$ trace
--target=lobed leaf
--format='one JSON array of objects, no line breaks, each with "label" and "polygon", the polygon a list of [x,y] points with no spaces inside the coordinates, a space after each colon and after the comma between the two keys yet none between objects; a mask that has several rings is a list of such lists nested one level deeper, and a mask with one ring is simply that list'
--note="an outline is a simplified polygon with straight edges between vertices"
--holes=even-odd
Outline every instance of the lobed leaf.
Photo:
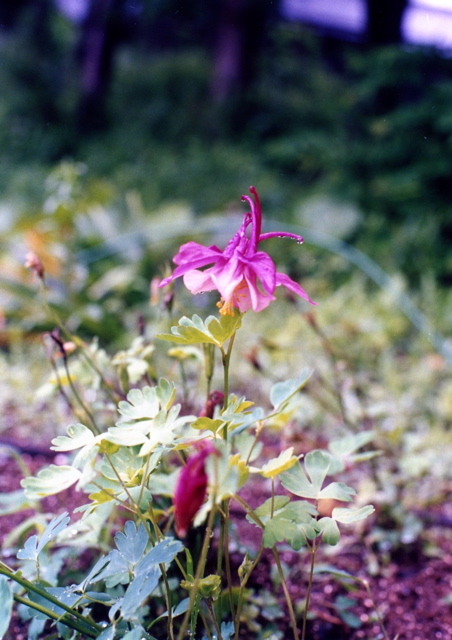
[{"label": "lobed leaf", "polygon": [[171,327],[171,334],[158,334],[156,337],[164,340],[186,345],[197,344],[213,344],[220,347],[234,334],[241,325],[241,313],[237,313],[226,315],[222,315],[219,319],[214,316],[210,316],[203,322],[201,318],[196,314],[190,319],[184,316],[179,320],[178,325]]},{"label": "lobed leaf", "polygon": [[0,640],[3,638],[8,629],[12,613],[13,595],[10,582],[5,576],[1,575],[0,578]]},{"label": "lobed leaf", "polygon": [[306,498],[317,499],[320,495],[323,482],[328,472],[332,458],[330,454],[321,450],[314,450],[306,455],[304,462],[304,466],[307,472],[304,471],[301,463],[295,465],[290,469],[281,475],[281,482],[284,487],[296,495]]},{"label": "lobed leaf", "polygon": [[317,521],[319,531],[322,535],[324,541],[328,544],[334,546],[339,542],[340,538],[340,532],[338,526],[336,522],[333,518],[328,517],[324,517]]},{"label": "lobed leaf", "polygon": [[332,512],[332,516],[335,520],[344,524],[349,524],[363,519],[367,517],[373,513],[376,509],[372,505],[368,505],[356,510],[344,508],[335,508]]},{"label": "lobed leaf", "polygon": [[290,379],[286,381],[276,383],[272,387],[270,393],[270,402],[277,412],[283,410],[285,404],[305,385],[313,371],[308,368],[304,368],[302,372],[298,378]]},{"label": "lobed leaf", "polygon": [[124,526],[124,532],[118,531],[115,536],[115,543],[119,552],[127,562],[133,565],[139,562],[143,555],[149,540],[147,532],[142,522],[139,523],[138,529],[133,521],[127,521]]},{"label": "lobed leaf", "polygon": [[77,423],[67,426],[67,432],[68,436],[59,436],[53,439],[51,443],[55,446],[49,447],[53,450],[58,451],[70,451],[94,444],[95,437],[90,429],[81,423]]},{"label": "lobed leaf", "polygon": [[160,404],[155,387],[146,386],[142,389],[132,389],[127,395],[127,400],[119,402],[118,407],[119,413],[125,417],[127,422],[155,417],[160,409]]},{"label": "lobed leaf", "polygon": [[146,573],[141,573],[133,579],[129,585],[121,602],[120,610],[122,617],[126,620],[131,620],[137,617],[139,609],[141,608],[145,601],[157,586],[161,572],[159,566],[153,566]]},{"label": "lobed leaf", "polygon": [[53,464],[37,472],[37,476],[24,478],[21,482],[21,486],[24,488],[26,497],[30,499],[39,499],[43,497],[56,494],[66,489],[79,480],[81,476],[81,472],[73,467],[68,465],[62,465],[58,466]]},{"label": "lobed leaf", "polygon": [[7,493],[0,493],[0,516],[8,515],[19,512],[32,507],[31,501],[25,496],[25,492],[20,489]]},{"label": "lobed leaf", "polygon": [[17,558],[24,560],[32,560],[36,561],[43,548],[62,531],[66,528],[70,520],[68,512],[65,512],[60,515],[53,518],[47,526],[39,539],[37,535],[31,536],[25,543],[24,548],[19,550],[17,553]]},{"label": "lobed leaf", "polygon": [[195,315],[191,320],[185,316],[180,319],[178,325],[171,327],[171,334],[157,334],[157,338],[164,340],[186,345],[208,343],[218,345],[218,343],[209,331],[199,316]]},{"label": "lobed leaf", "polygon": [[340,482],[333,482],[328,485],[323,489],[322,489],[318,495],[318,499],[323,499],[327,498],[347,502],[351,502],[356,494],[355,490],[344,483]]},{"label": "lobed leaf", "polygon": [[260,472],[264,477],[270,478],[274,478],[278,475],[294,466],[299,459],[293,455],[293,447],[291,447],[280,453],[277,457],[271,460],[263,466]]}]

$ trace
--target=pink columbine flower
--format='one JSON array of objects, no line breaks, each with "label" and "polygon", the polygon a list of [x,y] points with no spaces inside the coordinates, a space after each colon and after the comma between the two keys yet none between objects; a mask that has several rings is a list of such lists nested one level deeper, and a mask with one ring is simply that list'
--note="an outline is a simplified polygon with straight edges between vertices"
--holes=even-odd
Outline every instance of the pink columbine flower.
[{"label": "pink columbine flower", "polygon": [[[276,287],[282,285],[309,302],[315,304],[301,287],[285,274],[276,272],[275,265],[268,254],[258,250],[259,243],[272,237],[287,237],[295,239],[300,245],[304,239],[298,235],[286,232],[261,233],[262,223],[262,215],[260,202],[256,189],[252,185],[249,189],[255,200],[248,196],[242,196],[242,200],[247,201],[251,208],[251,212],[245,214],[243,224],[222,252],[216,245],[206,247],[192,241],[182,245],[173,260],[177,266],[172,275],[161,282],[159,286],[165,286],[178,277],[183,276],[185,286],[194,294],[218,289],[223,301],[218,305],[222,314],[232,313],[234,307],[244,312],[251,308],[258,312],[265,308],[275,299],[274,294]],[[213,265],[203,271],[199,269],[209,265]]]},{"label": "pink columbine flower", "polygon": [[211,442],[201,441],[197,446],[198,452],[188,458],[186,464],[181,471],[178,479],[173,499],[176,529],[177,534],[181,537],[185,537],[189,529],[191,523],[204,501],[207,493],[208,478],[205,467],[206,459],[211,453],[217,453],[217,451]]}]

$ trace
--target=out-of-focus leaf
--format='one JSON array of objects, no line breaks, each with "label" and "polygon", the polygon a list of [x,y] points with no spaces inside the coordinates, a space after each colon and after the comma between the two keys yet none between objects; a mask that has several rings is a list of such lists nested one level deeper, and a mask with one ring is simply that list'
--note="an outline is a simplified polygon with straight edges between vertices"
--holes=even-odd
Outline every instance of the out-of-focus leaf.
[{"label": "out-of-focus leaf", "polygon": [[30,499],[38,499],[61,492],[71,486],[81,478],[81,472],[73,467],[68,465],[57,466],[52,464],[38,472],[37,476],[33,477],[28,477],[22,480],[21,484],[25,491],[25,495]]},{"label": "out-of-focus leaf", "polygon": [[10,582],[3,574],[0,578],[0,640],[3,638],[8,629],[12,612],[13,596]]},{"label": "out-of-focus leaf", "polygon": [[375,509],[372,505],[368,505],[356,510],[344,508],[334,508],[332,512],[332,518],[341,523],[346,524],[354,523],[367,517],[373,513]]},{"label": "out-of-focus leaf", "polygon": [[39,538],[35,535],[31,536],[26,542],[23,549],[20,549],[17,553],[17,558],[23,560],[32,560],[36,561],[43,548],[62,531],[66,528],[70,520],[68,513],[67,511],[62,514],[53,518],[47,526],[43,533]]},{"label": "out-of-focus leaf", "polygon": [[305,368],[298,378],[290,379],[286,381],[274,384],[270,392],[270,401],[276,412],[282,411],[285,405],[291,398],[295,394],[305,385],[312,373],[312,370]]},{"label": "out-of-focus leaf", "polygon": [[318,499],[324,499],[328,498],[346,502],[351,502],[356,494],[355,490],[344,483],[340,482],[333,482],[328,485],[323,489],[322,489],[318,495]]}]

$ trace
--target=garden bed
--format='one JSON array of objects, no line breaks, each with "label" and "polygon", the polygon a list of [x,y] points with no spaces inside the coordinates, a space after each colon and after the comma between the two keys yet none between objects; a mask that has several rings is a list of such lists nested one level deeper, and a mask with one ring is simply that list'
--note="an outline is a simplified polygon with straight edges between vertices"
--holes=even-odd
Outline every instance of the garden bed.
[{"label": "garden bed", "polygon": [[[385,552],[379,551],[372,543],[371,530],[367,527],[359,536],[349,533],[343,535],[340,547],[328,556],[324,554],[317,561],[368,580],[372,599],[360,583],[350,593],[342,583],[327,574],[319,574],[314,582],[308,637],[312,640],[376,640],[384,637],[375,614],[375,604],[382,615],[389,640],[449,640],[452,636],[452,625],[450,597],[452,590],[452,505],[445,502],[429,512],[422,537],[409,544],[401,544],[392,549],[389,543]],[[257,635],[259,629],[278,627],[285,634],[282,638],[290,637],[290,626],[284,622],[287,617],[282,590],[275,580],[270,554],[267,550],[252,577],[251,587],[254,591],[260,613],[249,620],[249,628],[244,625],[242,640],[251,640],[257,637],[281,637]],[[305,599],[309,559],[307,553],[288,550],[281,553],[281,560],[290,568],[288,586],[295,607]],[[19,488],[22,472],[15,460],[4,450],[0,455],[0,492],[5,493]],[[71,489],[64,493],[44,499],[43,508],[55,514],[67,510],[71,512],[79,504],[81,495]],[[260,531],[233,511],[234,530],[233,546],[239,547],[242,540],[259,542]],[[63,456],[44,456],[42,452],[32,451],[34,455],[22,453],[24,461],[33,472],[50,463],[60,464]],[[0,518],[0,543],[27,516],[32,514],[26,512]],[[4,640],[25,640],[27,636],[27,625],[15,614]],[[265,485],[260,478],[252,487],[253,501],[260,502],[267,498]],[[34,449],[36,444],[20,442],[17,449]],[[49,625],[47,635],[41,637],[51,637],[52,632]],[[6,562],[12,561],[6,550]],[[279,609],[286,618],[279,619]],[[272,597],[276,595],[276,608]],[[346,623],[347,615],[352,626]]]}]

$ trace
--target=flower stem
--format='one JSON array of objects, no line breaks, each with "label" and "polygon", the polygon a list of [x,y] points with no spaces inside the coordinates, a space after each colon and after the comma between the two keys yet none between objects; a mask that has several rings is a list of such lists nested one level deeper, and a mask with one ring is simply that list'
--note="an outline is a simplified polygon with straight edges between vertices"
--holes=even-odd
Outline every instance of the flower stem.
[{"label": "flower stem", "polygon": [[241,582],[238,596],[237,605],[235,613],[235,640],[239,640],[240,624],[240,619],[242,604],[243,600],[244,590],[249,579],[254,569],[257,565],[260,560],[264,548],[262,542],[260,548],[254,560],[251,565],[247,570],[246,574]]},{"label": "flower stem", "polygon": [[190,618],[191,613],[197,594],[197,590],[198,584],[203,575],[212,534],[212,529],[214,520],[216,513],[216,505],[215,494],[212,497],[212,508],[210,512],[208,521],[205,532],[199,560],[194,578],[193,585],[190,590],[190,596],[189,605],[186,612],[181,626],[176,640],[183,640]]},{"label": "flower stem", "polygon": [[315,546],[315,540],[311,547],[311,558],[309,575],[305,607],[303,618],[302,635],[301,640],[305,640],[306,634],[307,620],[311,594],[312,589],[314,569],[315,563],[315,555],[318,547]]},{"label": "flower stem", "polygon": [[[229,368],[231,355],[236,333],[234,332],[230,338],[227,351],[221,348],[222,358],[224,377],[224,399],[223,412],[227,409],[228,404],[229,388]],[[224,433],[224,437],[227,441],[227,431],[225,426]]]},{"label": "flower stem", "polygon": [[[25,579],[15,572],[2,562],[0,560],[0,575],[4,575],[21,585],[27,592],[32,591],[49,602],[61,608],[68,614],[75,617],[80,623],[78,627],[74,626],[78,621],[69,619],[64,616],[59,615],[43,606],[23,598],[21,599],[29,606],[34,608],[41,607],[41,611],[50,618],[60,620],[66,625],[88,634],[92,637],[96,637],[102,631],[102,627],[93,621],[89,621],[86,617],[62,602],[43,589]],[[15,594],[14,598],[18,601],[17,599],[22,597]],[[83,625],[83,629],[79,628]]]},{"label": "flower stem", "polygon": [[[271,550],[276,564],[284,593],[287,605],[289,612],[294,640],[299,640],[299,634],[294,610],[290,595],[285,578],[284,573],[276,546],[273,546]],[[302,639],[304,640],[304,635]]]}]

